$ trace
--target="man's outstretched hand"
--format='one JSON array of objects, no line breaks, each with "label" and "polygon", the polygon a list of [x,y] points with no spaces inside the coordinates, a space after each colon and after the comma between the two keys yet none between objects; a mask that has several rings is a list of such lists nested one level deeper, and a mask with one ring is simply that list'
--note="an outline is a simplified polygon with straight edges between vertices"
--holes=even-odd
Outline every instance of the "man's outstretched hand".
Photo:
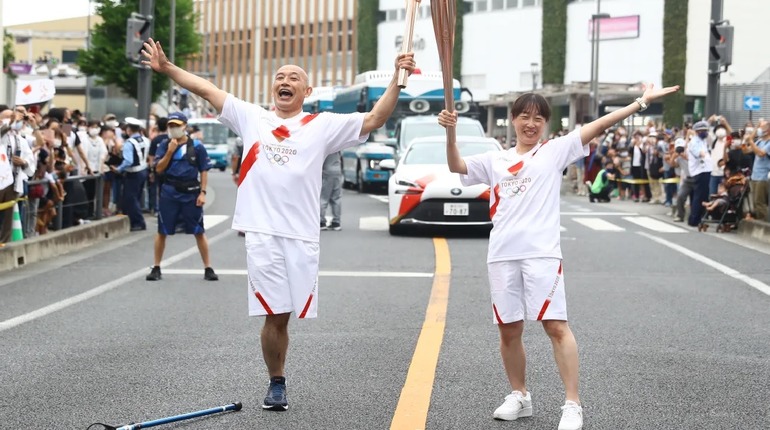
[{"label": "man's outstretched hand", "polygon": [[146,58],[141,61],[142,64],[150,67],[153,71],[157,72],[164,73],[171,64],[163,50],[160,42],[154,41],[151,37],[148,41],[143,44],[144,48],[140,53]]}]

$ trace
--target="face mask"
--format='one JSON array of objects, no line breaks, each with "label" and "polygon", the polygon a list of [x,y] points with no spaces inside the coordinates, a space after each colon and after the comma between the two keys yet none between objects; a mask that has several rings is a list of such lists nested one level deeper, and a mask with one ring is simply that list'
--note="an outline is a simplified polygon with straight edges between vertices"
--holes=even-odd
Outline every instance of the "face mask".
[{"label": "face mask", "polygon": [[741,147],[741,143],[739,142],[735,142],[731,144],[731,149],[735,150],[740,148]]},{"label": "face mask", "polygon": [[119,125],[118,121],[114,120],[108,120],[110,121],[106,121],[105,124],[106,125],[112,128],[117,128]]},{"label": "face mask", "polygon": [[15,121],[11,126],[12,129],[18,131],[22,129],[24,125],[24,122],[22,121]]},{"label": "face mask", "polygon": [[721,128],[715,132],[716,137],[720,139],[726,137],[726,130]]},{"label": "face mask", "polygon": [[85,126],[79,126],[78,129],[78,131],[82,132],[86,132],[87,131],[87,127]]},{"label": "face mask", "polygon": [[183,127],[175,127],[173,128],[169,128],[168,130],[169,136],[173,139],[178,139],[184,136],[185,132]]},{"label": "face mask", "polygon": [[24,136],[29,136],[33,134],[34,130],[30,127],[29,126],[25,126],[22,130],[22,134],[26,135]]},{"label": "face mask", "polygon": [[9,126],[10,122],[10,119],[2,119],[2,126]]},{"label": "face mask", "polygon": [[699,138],[704,139],[708,137],[708,132],[706,131],[701,131],[697,133],[697,134]]},{"label": "face mask", "polygon": [[756,134],[756,136],[761,138],[762,137],[764,136],[764,130],[762,129],[757,129]]},{"label": "face mask", "polygon": [[754,129],[753,127],[747,127],[745,130],[745,134],[749,134],[753,133]]},{"label": "face mask", "polygon": [[53,144],[54,147],[57,148],[61,147],[62,143],[61,139],[54,139]]},{"label": "face mask", "polygon": [[625,145],[627,143],[627,139],[626,137],[622,137],[619,139],[619,143],[622,145]]},{"label": "face mask", "polygon": [[94,137],[98,136],[100,131],[100,129],[98,128],[90,128],[92,129],[88,129],[88,132],[89,136]]},{"label": "face mask", "polygon": [[156,121],[152,119],[150,119],[149,122],[149,126],[152,127],[156,125]]}]

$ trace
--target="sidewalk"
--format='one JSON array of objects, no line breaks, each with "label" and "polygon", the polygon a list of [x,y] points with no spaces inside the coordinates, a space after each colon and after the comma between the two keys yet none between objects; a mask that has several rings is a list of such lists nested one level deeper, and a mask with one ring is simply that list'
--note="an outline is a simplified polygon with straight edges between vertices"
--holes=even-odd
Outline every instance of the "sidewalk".
[{"label": "sidewalk", "polygon": [[130,229],[130,222],[127,216],[118,215],[109,217],[83,225],[75,226],[58,231],[52,231],[44,235],[28,238],[21,241],[6,243],[0,250],[0,272],[9,270],[60,255],[75,252],[81,249],[102,241],[111,239],[128,234]]}]

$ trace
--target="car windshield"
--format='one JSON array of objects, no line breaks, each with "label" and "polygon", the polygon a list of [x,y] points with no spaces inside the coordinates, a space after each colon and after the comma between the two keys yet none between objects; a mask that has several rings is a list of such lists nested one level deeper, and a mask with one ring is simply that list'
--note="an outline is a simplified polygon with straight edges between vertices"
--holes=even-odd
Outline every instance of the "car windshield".
[{"label": "car windshield", "polygon": [[[446,132],[444,128],[436,122],[428,122],[421,124],[411,124],[403,129],[402,128],[404,135],[402,141],[404,145],[408,146],[411,141],[416,138],[421,137],[440,136],[445,135]],[[461,136],[474,136],[483,137],[483,130],[480,129],[476,123],[459,123],[456,128],[456,135]]]},{"label": "car windshield", "polygon": [[191,125],[197,126],[201,131],[203,144],[211,145],[228,144],[228,138],[231,134],[229,129],[224,124],[210,123],[196,123]]},{"label": "car windshield", "polygon": [[[446,164],[446,143],[442,142],[421,142],[412,145],[403,160],[403,164]],[[462,143],[458,142],[459,151],[461,156],[465,157],[496,150],[499,148],[493,143],[489,142],[474,142]]]}]

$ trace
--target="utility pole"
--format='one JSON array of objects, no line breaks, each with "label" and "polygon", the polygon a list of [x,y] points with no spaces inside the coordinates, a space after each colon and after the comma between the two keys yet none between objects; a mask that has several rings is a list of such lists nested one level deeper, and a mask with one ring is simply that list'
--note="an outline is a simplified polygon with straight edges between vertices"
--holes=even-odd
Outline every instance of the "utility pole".
[{"label": "utility pole", "polygon": [[[720,60],[709,54],[708,71],[708,81],[705,114],[707,118],[714,114],[718,114],[719,108],[719,97],[720,89],[721,67]],[[709,27],[714,24],[722,22],[723,0],[711,0],[711,22]]]},{"label": "utility pole", "polygon": [[592,38],[591,70],[590,95],[590,110],[591,120],[598,118],[598,97],[599,53],[600,26],[601,4],[601,0],[597,0],[597,9],[596,14],[591,16]]},{"label": "utility pole", "polygon": [[[175,45],[176,33],[175,29],[176,13],[176,0],[171,0],[170,37],[170,44],[169,59],[171,63],[175,63]],[[173,104],[173,91],[174,85],[173,81],[169,77],[168,98],[167,108],[169,114],[172,113],[171,108]]]},{"label": "utility pole", "polygon": [[[10,100],[6,99],[6,85],[7,87],[6,74],[0,70],[0,103],[5,103],[3,104],[11,105]],[[0,35],[2,35],[3,45],[4,47],[4,30],[1,18],[0,21]],[[29,43],[31,46],[31,38]],[[2,68],[2,65],[0,65],[0,68]]]},{"label": "utility pole", "polygon": [[[138,72],[138,92],[137,96],[138,106],[137,118],[148,121],[149,117],[152,94],[152,70],[148,67],[140,64]],[[146,17],[152,17],[154,9],[154,0],[141,0],[140,5],[140,14]],[[149,34],[152,35],[154,30],[154,19],[150,19],[150,25]]]}]

